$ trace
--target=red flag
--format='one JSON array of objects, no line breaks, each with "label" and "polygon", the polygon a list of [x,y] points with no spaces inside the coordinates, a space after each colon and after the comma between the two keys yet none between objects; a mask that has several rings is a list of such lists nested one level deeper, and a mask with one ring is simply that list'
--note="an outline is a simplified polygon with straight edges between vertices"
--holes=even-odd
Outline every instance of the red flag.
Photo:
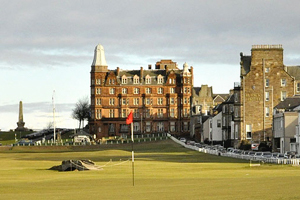
[{"label": "red flag", "polygon": [[131,111],[126,120],[126,124],[131,124],[133,121],[133,115],[132,111]]}]

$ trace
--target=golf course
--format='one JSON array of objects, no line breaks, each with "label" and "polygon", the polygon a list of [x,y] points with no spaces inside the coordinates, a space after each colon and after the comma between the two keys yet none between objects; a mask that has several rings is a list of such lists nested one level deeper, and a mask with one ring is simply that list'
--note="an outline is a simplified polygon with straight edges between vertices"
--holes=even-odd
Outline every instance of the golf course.
[{"label": "golf course", "polygon": [[[132,144],[77,146],[32,146],[0,147],[0,199],[23,199],[106,199],[190,199],[219,199],[224,200],[231,199],[300,199],[300,167],[289,165],[262,164],[251,168],[248,161],[206,154],[187,149],[169,140],[159,141],[134,144],[135,160],[133,169],[131,159]],[[61,172],[49,169],[54,166],[60,165],[62,160],[89,159],[102,169],[98,170],[80,171],[71,171]]]}]

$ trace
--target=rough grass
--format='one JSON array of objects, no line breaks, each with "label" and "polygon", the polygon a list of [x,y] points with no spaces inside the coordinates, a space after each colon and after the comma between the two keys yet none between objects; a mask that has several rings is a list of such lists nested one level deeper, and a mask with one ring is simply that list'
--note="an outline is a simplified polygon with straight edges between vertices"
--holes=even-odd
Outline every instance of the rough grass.
[{"label": "rough grass", "polygon": [[[76,147],[70,147],[66,150],[55,147],[40,148],[28,147],[20,147],[2,151],[0,155],[0,199],[121,199],[232,199],[300,199],[300,195],[298,191],[300,183],[300,167],[273,165],[265,165],[250,168],[249,163],[235,159],[209,155],[189,150],[168,140],[151,143],[134,144],[135,156],[135,186],[133,186],[132,171],[132,161],[127,161],[131,156],[131,145],[114,145],[92,146],[88,148]],[[64,159],[90,159],[100,166],[105,166],[99,171],[86,171],[60,172],[48,170],[52,166],[60,164]]]}]

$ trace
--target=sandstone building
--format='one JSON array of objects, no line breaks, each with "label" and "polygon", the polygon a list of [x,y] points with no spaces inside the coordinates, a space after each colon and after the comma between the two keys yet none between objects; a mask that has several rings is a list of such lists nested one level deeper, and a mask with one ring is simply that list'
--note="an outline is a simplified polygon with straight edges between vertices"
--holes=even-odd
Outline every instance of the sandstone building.
[{"label": "sandstone building", "polygon": [[190,104],[193,86],[193,67],[189,67],[185,62],[183,69],[179,69],[176,62],[169,60],[162,60],[156,63],[153,69],[150,64],[146,70],[142,67],[138,70],[123,70],[118,67],[113,70],[109,70],[105,59],[104,50],[101,45],[97,45],[95,49],[94,60],[91,67],[91,117],[89,124],[91,134],[96,134],[98,138],[113,136],[127,137],[130,133],[129,127],[126,123],[126,119],[131,110],[133,111],[134,123],[133,121],[134,134],[169,133],[179,136],[182,135],[189,135],[190,131]]},{"label": "sandstone building", "polygon": [[240,54],[241,59],[240,66],[240,76],[241,80],[240,84],[235,84],[234,93],[234,133],[236,141],[236,146],[238,146],[238,142],[245,140],[259,142],[261,141],[272,142],[272,136],[273,108],[280,102],[289,97],[299,94],[300,90],[300,86],[299,82],[300,74],[299,66],[292,66],[288,67],[283,64],[283,50],[282,45],[252,45],[251,56]]}]

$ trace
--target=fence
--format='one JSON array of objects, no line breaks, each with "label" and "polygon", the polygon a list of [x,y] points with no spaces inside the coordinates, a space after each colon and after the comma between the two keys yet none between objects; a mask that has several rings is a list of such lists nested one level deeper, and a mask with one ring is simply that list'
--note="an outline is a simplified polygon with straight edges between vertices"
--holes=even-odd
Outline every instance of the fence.
[{"label": "fence", "polygon": [[[18,143],[12,145],[14,146],[72,146],[89,145],[93,145],[106,144],[104,145],[113,144],[122,144],[131,143],[131,138],[119,138],[111,139],[113,138],[108,138],[106,139],[97,143],[95,142],[89,142],[85,141],[81,142],[74,142],[73,139],[67,140],[61,140],[55,143],[53,140],[48,140],[45,142],[34,142]],[[136,135],[134,135],[134,143],[148,142],[168,139],[167,133],[158,133],[156,134]]]},{"label": "fence", "polygon": [[169,137],[175,142],[185,147],[186,148],[201,152],[210,154],[214,155],[230,157],[240,159],[249,160],[250,162],[255,161],[264,163],[283,164],[287,165],[288,164],[293,165],[300,166],[300,159],[293,159],[273,158],[267,158],[251,156],[238,154],[225,152],[220,152],[219,150],[213,149],[200,148],[192,145],[188,145],[172,136],[168,134],[168,138]]}]

